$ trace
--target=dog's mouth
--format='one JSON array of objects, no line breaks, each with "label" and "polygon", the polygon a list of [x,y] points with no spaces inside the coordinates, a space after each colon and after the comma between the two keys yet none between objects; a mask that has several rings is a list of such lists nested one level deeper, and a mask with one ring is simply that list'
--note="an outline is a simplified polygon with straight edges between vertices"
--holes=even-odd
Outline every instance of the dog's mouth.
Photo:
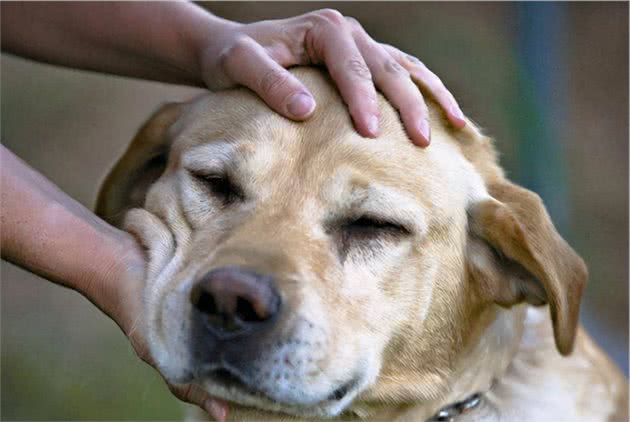
[{"label": "dog's mouth", "polygon": [[333,391],[327,398],[326,401],[340,401],[344,399],[353,388],[358,384],[357,380],[352,380]]},{"label": "dog's mouth", "polygon": [[263,392],[249,386],[241,380],[241,378],[227,369],[222,368],[220,369],[215,369],[208,374],[210,379],[215,383],[229,391],[237,391],[240,393],[244,393],[248,395],[264,398],[270,400]]},{"label": "dog's mouth", "polygon": [[[243,380],[239,375],[228,369],[224,368],[218,368],[207,373],[207,379],[217,386],[222,390],[236,395],[240,397],[246,396],[259,399],[283,406],[288,406],[292,408],[299,407],[294,403],[284,403],[279,401],[267,392],[253,387]],[[360,381],[359,377],[355,377],[334,390],[324,399],[305,406],[308,407],[325,407],[336,404],[344,400],[348,395],[352,393],[358,388]],[[230,401],[230,396],[224,398]]]}]

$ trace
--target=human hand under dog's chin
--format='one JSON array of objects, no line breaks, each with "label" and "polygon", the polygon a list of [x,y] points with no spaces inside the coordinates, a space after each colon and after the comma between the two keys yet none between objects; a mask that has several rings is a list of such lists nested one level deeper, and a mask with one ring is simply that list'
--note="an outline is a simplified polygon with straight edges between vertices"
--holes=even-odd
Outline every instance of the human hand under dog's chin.
[{"label": "human hand under dog's chin", "polygon": [[415,57],[408,55],[393,47],[374,41],[356,20],[344,16],[334,10],[326,9],[287,19],[262,21],[249,24],[241,24],[223,20],[200,45],[201,77],[210,89],[222,89],[241,84],[252,89],[275,111],[294,120],[302,120],[309,117],[316,105],[311,93],[284,68],[296,65],[325,65],[348,107],[357,131],[363,136],[376,137],[379,132],[379,115],[376,88],[398,109],[409,137],[416,145],[427,146],[430,141],[429,114],[422,94],[415,84],[425,89],[443,109],[452,125],[458,128],[465,126],[464,117],[456,101],[437,76]]},{"label": "human hand under dog's chin", "polygon": [[87,297],[112,318],[126,335],[138,357],[157,370],[163,378],[172,394],[181,400],[200,407],[204,410],[215,420],[219,422],[225,422],[227,415],[227,403],[222,400],[210,396],[202,387],[195,384],[181,384],[171,383],[162,373],[150,353],[146,338],[142,329],[143,325],[142,320],[143,316],[142,291],[144,286],[146,259],[140,245],[127,234],[117,246],[118,251],[114,253],[120,257],[117,261],[121,265],[114,265],[110,271],[106,271],[107,277],[103,283],[94,283],[89,292],[83,292]]}]

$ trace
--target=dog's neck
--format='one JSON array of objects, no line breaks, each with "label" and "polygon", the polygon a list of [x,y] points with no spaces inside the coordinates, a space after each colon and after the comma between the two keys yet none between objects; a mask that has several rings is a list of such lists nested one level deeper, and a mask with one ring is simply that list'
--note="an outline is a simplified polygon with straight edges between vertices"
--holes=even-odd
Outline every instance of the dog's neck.
[{"label": "dog's neck", "polygon": [[472,348],[460,357],[447,380],[440,383],[446,386],[435,398],[428,399],[422,397],[418,399],[392,405],[383,403],[373,400],[363,401],[359,398],[348,408],[347,412],[361,419],[390,420],[405,419],[413,415],[413,420],[420,421],[429,420],[442,410],[453,407],[465,402],[476,394],[484,394],[489,391],[496,380],[501,379],[518,351],[523,331],[526,307],[522,305],[509,309],[497,308],[495,318]]}]

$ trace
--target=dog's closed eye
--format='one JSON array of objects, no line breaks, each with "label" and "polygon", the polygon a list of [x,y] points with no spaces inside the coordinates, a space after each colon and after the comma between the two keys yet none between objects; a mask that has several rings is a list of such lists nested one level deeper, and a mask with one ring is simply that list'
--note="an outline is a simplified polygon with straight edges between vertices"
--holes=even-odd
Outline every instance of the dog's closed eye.
[{"label": "dog's closed eye", "polygon": [[402,236],[409,235],[410,231],[402,225],[395,222],[388,221],[368,216],[361,216],[361,217],[347,221],[341,225],[341,229],[346,237],[352,238],[356,240],[368,239],[385,236]]},{"label": "dog's closed eye", "polygon": [[359,217],[349,218],[339,221],[335,224],[330,224],[328,232],[334,235],[341,258],[345,259],[350,250],[356,247],[365,250],[371,250],[382,246],[384,242],[401,240],[403,238],[411,235],[411,231],[406,227],[396,222],[387,220],[381,218],[364,215]]},{"label": "dog's closed eye", "polygon": [[207,173],[199,171],[190,171],[191,175],[208,190],[211,195],[222,201],[223,205],[229,205],[235,202],[245,200],[245,195],[242,189],[236,184],[232,180],[227,174]]}]

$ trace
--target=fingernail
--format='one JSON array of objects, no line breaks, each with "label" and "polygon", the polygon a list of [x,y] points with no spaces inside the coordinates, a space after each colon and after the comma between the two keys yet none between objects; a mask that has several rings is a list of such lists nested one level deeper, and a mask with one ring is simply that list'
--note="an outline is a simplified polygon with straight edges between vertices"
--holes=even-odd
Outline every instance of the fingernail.
[{"label": "fingernail", "polygon": [[288,102],[287,109],[289,113],[294,117],[304,117],[310,114],[313,110],[315,106],[315,101],[308,93],[300,92],[291,96]]},{"label": "fingernail", "polygon": [[227,415],[227,405],[224,403],[210,398],[209,402],[210,403],[206,402],[204,407],[207,412],[218,422],[225,422]]},{"label": "fingernail", "polygon": [[371,135],[375,137],[378,135],[379,127],[379,120],[377,116],[373,115],[368,118],[367,124],[367,128]]},{"label": "fingernail", "polygon": [[465,125],[465,116],[464,116],[462,111],[457,106],[453,106],[450,110],[451,115],[452,115],[463,123],[462,126]]},{"label": "fingernail", "polygon": [[418,125],[418,128],[425,141],[425,144],[420,146],[428,146],[430,143],[430,136],[431,138],[430,131],[429,122],[426,120],[421,120]]}]

